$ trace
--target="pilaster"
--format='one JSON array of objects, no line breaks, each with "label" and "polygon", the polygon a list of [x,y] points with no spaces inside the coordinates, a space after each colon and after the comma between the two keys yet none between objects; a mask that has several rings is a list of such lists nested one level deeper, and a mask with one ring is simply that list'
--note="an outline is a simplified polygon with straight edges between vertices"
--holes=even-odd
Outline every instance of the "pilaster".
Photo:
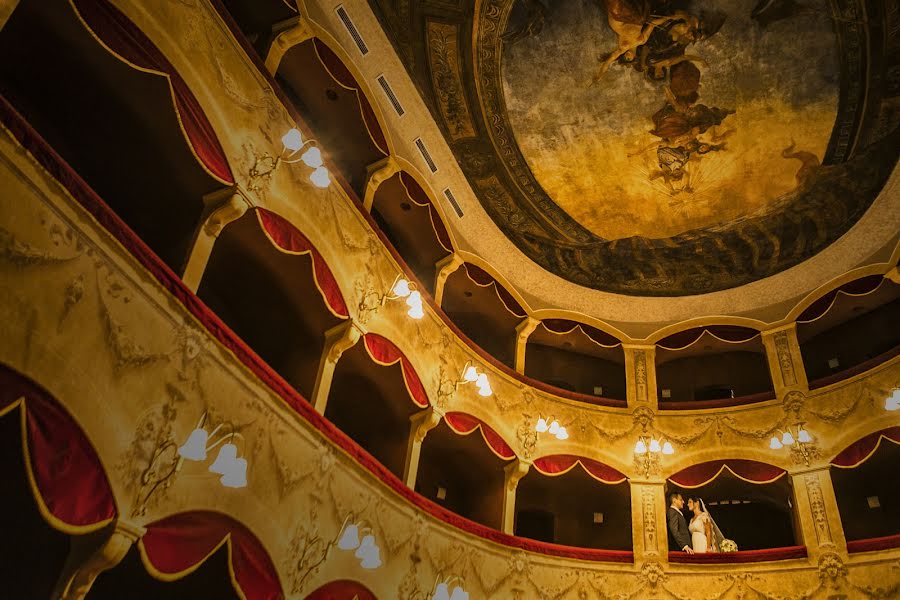
[{"label": "pilaster", "polygon": [[625,357],[626,379],[626,397],[629,408],[634,408],[642,406],[654,409],[658,407],[655,359],[656,345],[644,345],[622,344]]},{"label": "pilaster", "polygon": [[273,30],[276,34],[265,60],[265,66],[268,72],[274,76],[277,72],[284,55],[293,47],[313,38],[315,34],[308,19],[300,15],[280,22],[273,26]]},{"label": "pilaster", "polygon": [[762,340],[765,347],[771,377],[776,394],[780,398],[790,391],[808,392],[808,384],[799,343],[797,336],[796,322],[785,326],[762,332]]},{"label": "pilaster", "polygon": [[184,267],[182,279],[185,284],[192,292],[196,293],[198,289],[217,238],[225,227],[245,214],[250,205],[237,188],[230,188],[215,192],[204,197],[206,207],[203,218],[195,233],[192,245]]},{"label": "pilaster", "polygon": [[631,495],[631,509],[633,544],[634,559],[636,564],[643,562],[668,562],[668,537],[666,521],[666,501],[664,485],[664,481],[634,480],[629,480]]},{"label": "pilaster", "polygon": [[416,483],[422,444],[428,432],[438,425],[443,416],[432,407],[410,416],[410,429],[404,469],[404,481],[410,489],[414,489]]},{"label": "pilaster", "polygon": [[519,373],[524,374],[525,370],[525,362],[527,343],[530,336],[542,321],[529,316],[516,327],[515,365],[515,370]]},{"label": "pilaster", "polygon": [[900,267],[895,266],[889,271],[883,276],[896,284],[900,284]]},{"label": "pilaster", "polygon": [[463,258],[458,253],[453,253],[436,263],[435,290],[434,296],[435,302],[438,306],[442,306],[442,299],[447,278],[464,264]]},{"label": "pilaster", "polygon": [[517,458],[511,463],[505,467],[504,498],[502,516],[502,531],[510,535],[514,535],[515,519],[515,508],[517,488],[519,482],[529,471],[531,463]]},{"label": "pilaster", "polygon": [[356,344],[364,333],[359,324],[351,320],[349,320],[328,330],[325,334],[325,343],[319,364],[311,400],[316,410],[321,414],[325,413],[335,368],[342,354]]},{"label": "pilaster", "polygon": [[794,512],[799,528],[799,533],[811,559],[815,561],[821,554],[836,552],[846,558],[847,548],[840,515],[830,473],[830,466],[826,465],[790,472],[793,489]]},{"label": "pilaster", "polygon": [[401,171],[400,165],[393,156],[389,156],[367,167],[367,179],[364,197],[363,201],[365,210],[371,212],[374,202],[374,197],[379,187],[386,181]]}]

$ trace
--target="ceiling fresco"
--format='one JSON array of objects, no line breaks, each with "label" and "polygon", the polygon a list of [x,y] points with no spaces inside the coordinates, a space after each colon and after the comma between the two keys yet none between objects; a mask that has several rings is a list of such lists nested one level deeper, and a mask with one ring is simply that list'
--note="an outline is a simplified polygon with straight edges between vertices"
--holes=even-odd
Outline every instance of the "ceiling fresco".
[{"label": "ceiling fresco", "polygon": [[543,268],[580,285],[615,293],[658,296],[690,295],[734,287],[780,272],[814,255],[843,234],[864,214],[897,163],[900,108],[900,10],[895,2],[857,0],[370,0],[488,214],[511,241]]}]

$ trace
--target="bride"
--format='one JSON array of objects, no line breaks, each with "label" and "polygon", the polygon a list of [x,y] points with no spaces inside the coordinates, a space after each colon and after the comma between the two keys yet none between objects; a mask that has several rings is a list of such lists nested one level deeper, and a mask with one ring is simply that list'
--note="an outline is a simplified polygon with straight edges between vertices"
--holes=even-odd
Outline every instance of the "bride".
[{"label": "bride", "polygon": [[692,547],[695,553],[719,552],[724,536],[708,512],[702,499],[692,497],[687,500],[688,508],[694,515],[689,524],[689,529],[692,539]]}]

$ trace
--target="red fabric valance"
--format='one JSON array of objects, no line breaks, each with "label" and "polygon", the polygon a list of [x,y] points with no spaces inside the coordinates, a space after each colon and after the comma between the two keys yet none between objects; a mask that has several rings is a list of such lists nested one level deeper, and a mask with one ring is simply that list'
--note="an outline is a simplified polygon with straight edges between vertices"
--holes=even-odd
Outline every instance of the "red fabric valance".
[{"label": "red fabric valance", "polygon": [[670,482],[682,488],[696,488],[704,486],[714,480],[725,470],[744,481],[755,484],[762,484],[774,482],[786,474],[784,469],[768,464],[746,459],[728,459],[711,461],[691,466],[669,477]]},{"label": "red fabric valance", "polygon": [[516,316],[521,317],[527,316],[525,309],[519,304],[508,290],[498,282],[491,275],[481,268],[471,263],[464,263],[464,267],[469,278],[478,285],[484,287],[493,284],[497,295],[509,311]]},{"label": "red fabric valance", "polygon": [[553,476],[561,475],[569,471],[577,465],[581,466],[591,477],[605,484],[618,484],[624,482],[628,477],[612,467],[591,459],[569,455],[554,455],[539,458],[533,461],[533,465],[537,471],[544,475]]},{"label": "red fabric valance", "polygon": [[900,534],[887,536],[857,540],[847,541],[847,547],[848,553],[853,553],[877,551],[882,551],[900,547]]},{"label": "red fabric valance", "polygon": [[354,90],[357,96],[361,114],[371,139],[376,148],[385,155],[389,154],[386,139],[372,107],[360,86],[342,60],[323,42],[319,38],[314,38],[313,42],[316,53],[321,63],[333,79],[344,88]]},{"label": "red fabric valance", "polygon": [[848,282],[829,292],[813,302],[797,317],[797,321],[802,323],[814,321],[823,316],[828,312],[840,294],[855,296],[866,295],[875,291],[885,280],[882,275],[878,274],[868,276]]},{"label": "red fabric valance", "polygon": [[419,377],[409,361],[398,347],[385,337],[372,333],[367,333],[364,337],[365,348],[370,356],[376,363],[386,366],[400,362],[405,383],[408,393],[415,404],[424,408],[430,404],[426,391]]},{"label": "red fabric valance", "polygon": [[444,419],[450,428],[455,432],[461,435],[468,435],[480,428],[482,436],[489,447],[498,457],[505,460],[509,460],[515,457],[515,454],[511,447],[504,441],[502,437],[491,428],[478,419],[470,415],[459,412],[449,412],[445,414]]},{"label": "red fabric valance", "polygon": [[865,462],[875,454],[880,445],[883,440],[900,445],[900,426],[896,426],[876,432],[875,432],[864,437],[853,443],[838,454],[830,463],[834,466],[847,469],[856,467]]},{"label": "red fabric valance", "polygon": [[412,176],[405,172],[401,171],[400,176],[401,182],[406,190],[408,195],[413,202],[420,206],[427,206],[434,231],[441,246],[449,252],[453,252],[453,247],[449,234],[441,217],[433,203],[425,191]]},{"label": "red fabric valance", "polygon": [[107,0],[70,0],[86,25],[93,33],[112,53],[125,62],[140,69],[158,73],[168,78],[180,124],[197,159],[212,176],[225,184],[234,184],[234,178],[221,145],[199,103],[174,67],[142,31]]},{"label": "red fabric valance", "polygon": [[261,226],[273,244],[282,252],[294,254],[310,254],[312,258],[315,283],[317,288],[323,297],[329,310],[336,316],[342,318],[347,318],[349,313],[335,277],[322,256],[312,243],[289,221],[269,210],[256,207],[255,210]]},{"label": "red fabric valance", "polygon": [[579,328],[594,342],[605,347],[609,347],[621,345],[621,341],[609,334],[599,329],[586,324],[564,319],[546,319],[541,322],[547,330],[559,334],[564,334],[569,333]]},{"label": "red fabric valance", "polygon": [[41,513],[53,527],[72,535],[84,534],[102,528],[118,516],[110,484],[95,451],[79,426],[48,392],[29,379],[0,363],[0,416],[9,415],[16,407],[21,411],[22,433],[26,472]]},{"label": "red fabric valance", "polygon": [[230,544],[229,557],[233,584],[243,598],[250,600],[279,600],[284,597],[277,573],[270,557],[259,541],[246,527],[227,516],[210,511],[197,511],[173,515],[147,525],[147,531],[138,543],[145,565],[151,573],[163,580],[175,580],[187,575],[198,567],[224,544]]},{"label": "red fabric valance", "polygon": [[728,325],[708,325],[689,329],[672,334],[658,341],[655,345],[668,350],[678,350],[686,348],[697,342],[704,333],[711,335],[723,341],[734,343],[740,343],[748,341],[760,335],[760,331],[747,327]]},{"label": "red fabric valance", "polygon": [[699,553],[690,555],[684,552],[678,552],[672,551],[668,553],[669,563],[706,564],[749,563],[798,559],[802,559],[808,556],[807,548],[803,546],[790,546],[788,547],[741,551],[729,553]]},{"label": "red fabric valance", "polygon": [[377,600],[376,596],[368,588],[357,582],[349,580],[337,580],[329,583],[319,588],[307,596],[305,600]]}]

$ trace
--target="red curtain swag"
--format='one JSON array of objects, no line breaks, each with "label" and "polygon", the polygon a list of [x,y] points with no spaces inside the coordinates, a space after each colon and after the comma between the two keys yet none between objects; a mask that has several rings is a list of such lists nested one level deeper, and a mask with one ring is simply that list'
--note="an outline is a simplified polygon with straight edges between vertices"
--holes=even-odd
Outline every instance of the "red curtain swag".
[{"label": "red curtain swag", "polygon": [[451,252],[453,251],[452,243],[448,232],[441,217],[433,203],[424,190],[412,176],[405,172],[400,172],[400,179],[410,199],[416,204],[420,206],[427,206],[429,210],[430,219],[437,238],[440,244],[446,251]]},{"label": "red curtain swag", "polygon": [[760,331],[747,327],[727,325],[712,325],[694,328],[672,334],[658,341],[655,345],[668,350],[680,350],[688,347],[697,342],[705,332],[723,341],[734,343],[740,343],[749,341],[760,335]]},{"label": "red curtain swag", "polygon": [[211,175],[225,184],[234,184],[234,178],[223,150],[199,103],[174,67],[142,31],[107,0],[70,0],[87,27],[114,55],[137,68],[161,74],[168,79],[181,126],[196,157]]},{"label": "red curtain swag", "polygon": [[830,463],[834,466],[840,468],[848,469],[857,467],[873,456],[877,451],[882,441],[883,440],[900,445],[900,426],[896,426],[876,432],[863,437],[840,452]]},{"label": "red curtain swag", "polygon": [[509,460],[515,457],[515,453],[499,434],[487,425],[478,419],[470,415],[459,412],[449,412],[445,414],[444,419],[452,430],[456,433],[462,435],[468,435],[480,428],[482,436],[489,447],[498,457],[505,460]]},{"label": "red curtain swag", "polygon": [[498,296],[509,312],[518,317],[526,317],[527,314],[525,310],[515,299],[510,292],[483,269],[470,263],[464,263],[464,267],[469,278],[474,282],[480,286],[485,287],[493,284],[496,292]]},{"label": "red curtain swag", "polygon": [[548,331],[558,334],[563,334],[570,333],[577,328],[581,329],[583,333],[593,341],[598,344],[605,347],[612,347],[621,345],[621,341],[609,334],[597,328],[581,323],[564,319],[546,319],[541,322]]},{"label": "red curtain swag", "polygon": [[313,38],[313,42],[316,53],[321,63],[332,78],[344,88],[354,90],[357,96],[361,114],[369,134],[375,147],[382,153],[387,156],[389,152],[386,139],[372,107],[360,86],[342,60],[323,42],[317,38]]},{"label": "red curtain swag", "polygon": [[5,365],[0,364],[0,416],[7,416],[19,408],[21,419],[26,472],[41,513],[52,526],[68,534],[83,534],[102,528],[118,516],[110,484],[95,451],[79,426],[47,391],[34,382]]},{"label": "red curtain swag", "polygon": [[784,469],[756,461],[744,459],[728,459],[711,461],[691,466],[669,477],[670,482],[682,488],[696,488],[701,487],[713,481],[726,470],[743,481],[755,484],[764,484],[774,482],[786,474]]},{"label": "red curtain swag", "polygon": [[848,541],[847,548],[849,553],[869,552],[876,551],[882,551],[900,547],[900,534],[873,538]]},{"label": "red curtain swag", "polygon": [[313,262],[313,270],[316,286],[323,297],[329,310],[336,316],[342,318],[349,318],[349,312],[335,277],[320,253],[306,237],[292,224],[284,218],[269,210],[257,207],[254,210],[258,218],[260,225],[271,241],[278,249],[286,253],[295,254],[310,254]]},{"label": "red curtain swag", "polygon": [[881,274],[868,276],[848,282],[827,293],[808,306],[797,318],[797,322],[806,323],[817,320],[828,312],[841,294],[853,296],[862,296],[876,291],[885,280]]},{"label": "red curtain swag", "polygon": [[195,570],[224,544],[228,544],[229,564],[233,584],[245,600],[280,600],[284,597],[276,570],[268,554],[259,541],[248,529],[236,521],[222,514],[205,511],[197,511],[173,515],[147,525],[147,531],[138,544],[146,567],[154,576],[167,581],[178,579]]},{"label": "red curtain swag", "polygon": [[400,361],[405,384],[411,398],[416,405],[423,408],[428,407],[430,403],[423,385],[419,377],[409,361],[398,347],[385,337],[377,334],[367,333],[364,337],[365,347],[369,355],[376,363],[386,366],[394,364]]},{"label": "red curtain swag", "polygon": [[319,588],[307,596],[304,600],[377,600],[376,596],[363,585],[357,582],[349,580],[337,580],[329,583]]},{"label": "red curtain swag", "polygon": [[533,461],[533,465],[537,471],[544,475],[553,476],[561,475],[573,469],[576,465],[580,465],[590,476],[604,484],[618,484],[624,482],[627,478],[626,476],[614,468],[599,462],[587,458],[570,455],[554,455],[539,458]]},{"label": "red curtain swag", "polygon": [[707,553],[690,555],[684,552],[668,552],[669,563],[704,564],[722,564],[749,563],[798,559],[805,559],[808,555],[807,548],[803,546],[792,546],[788,547],[754,550],[740,551],[730,553]]}]

